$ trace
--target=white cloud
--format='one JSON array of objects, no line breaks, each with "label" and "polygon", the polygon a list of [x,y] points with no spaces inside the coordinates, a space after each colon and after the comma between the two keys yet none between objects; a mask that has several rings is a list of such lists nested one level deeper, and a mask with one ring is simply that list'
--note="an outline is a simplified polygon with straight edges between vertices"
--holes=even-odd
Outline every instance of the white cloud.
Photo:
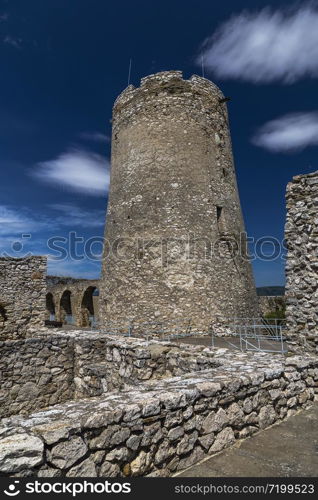
[{"label": "white cloud", "polygon": [[[276,11],[266,8],[258,12],[250,12],[244,11],[240,14],[234,16],[226,22],[210,37],[203,43],[202,52],[206,68],[214,73],[217,77],[267,83],[277,81],[290,84],[304,77],[318,77],[318,10],[312,2],[301,7]],[[201,65],[201,54],[197,59],[197,63]]]},{"label": "white cloud", "polygon": [[33,176],[45,182],[61,186],[67,189],[78,192],[96,196],[105,196],[108,190],[109,184],[109,161],[100,155],[78,149],[74,149],[60,155],[56,159],[40,163],[32,173]]},{"label": "white cloud", "polygon": [[308,146],[318,145],[318,112],[308,112],[306,113],[296,113],[285,115],[272,121],[266,123],[258,130],[252,140],[255,145],[260,146],[273,152],[284,152],[301,150]]},{"label": "white cloud", "polygon": [[56,204],[49,205],[49,207],[56,211],[60,212],[62,215],[54,218],[56,224],[64,226],[72,226],[97,227],[104,226],[105,222],[105,211],[93,209],[89,210],[85,210],[77,206],[70,203],[58,203]]},{"label": "white cloud", "polygon": [[11,236],[24,233],[28,233],[37,230],[39,223],[30,215],[28,215],[19,210],[2,205],[0,205],[0,235],[5,236]]},{"label": "white cloud", "polygon": [[90,141],[99,143],[103,143],[110,142],[110,137],[103,133],[99,132],[84,132],[80,134],[80,136],[82,139]]}]

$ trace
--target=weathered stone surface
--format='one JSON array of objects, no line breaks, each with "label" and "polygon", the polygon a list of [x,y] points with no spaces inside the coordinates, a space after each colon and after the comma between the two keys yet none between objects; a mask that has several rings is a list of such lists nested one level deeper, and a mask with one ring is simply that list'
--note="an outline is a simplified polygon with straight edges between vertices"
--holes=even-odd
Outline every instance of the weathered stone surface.
[{"label": "weathered stone surface", "polygon": [[90,442],[90,447],[94,449],[94,448],[101,449],[109,447],[118,445],[125,441],[130,435],[130,431],[126,428],[122,428],[118,425],[114,425],[106,428],[101,434],[94,438]]},{"label": "weathered stone surface", "polygon": [[190,466],[201,460],[205,457],[205,453],[204,452],[200,446],[197,446],[189,456],[180,459],[180,460],[177,466],[177,470],[181,470]]},{"label": "weathered stone surface", "polygon": [[116,464],[106,461],[104,461],[100,468],[99,475],[101,477],[116,477],[119,475],[120,471],[120,467]]},{"label": "weathered stone surface", "polygon": [[96,468],[93,460],[89,457],[87,459],[71,468],[67,473],[66,476],[69,477],[97,477]]},{"label": "weathered stone surface", "polygon": [[170,441],[174,441],[179,439],[184,433],[184,429],[182,426],[178,426],[171,429],[168,433],[168,438]]},{"label": "weathered stone surface", "polygon": [[178,443],[176,451],[178,455],[183,455],[189,453],[194,447],[197,441],[198,437],[198,433],[199,432],[195,431],[190,434],[186,434]]},{"label": "weathered stone surface", "polygon": [[163,435],[160,422],[156,422],[154,423],[149,425],[145,425],[141,443],[141,446],[148,446],[154,443],[156,443],[161,439]]},{"label": "weathered stone surface", "polygon": [[131,435],[127,441],[126,442],[127,447],[133,450],[137,450],[140,444],[142,437],[143,436],[135,435]]},{"label": "weathered stone surface", "polygon": [[227,409],[228,423],[232,426],[239,427],[244,425],[245,420],[244,413],[242,409],[237,403],[234,403],[229,406],[228,411]]},{"label": "weathered stone surface", "polygon": [[25,469],[30,469],[35,466],[40,465],[43,461],[44,444],[40,438],[24,433],[20,433],[11,435],[0,440],[0,471],[4,473],[12,473],[19,472]]},{"label": "weathered stone surface", "polygon": [[181,409],[177,411],[168,413],[165,419],[165,427],[168,428],[178,425],[181,423],[182,423],[184,417]]},{"label": "weathered stone surface", "polygon": [[113,450],[106,454],[106,460],[110,462],[115,461],[125,461],[128,459],[129,453],[127,449],[128,448],[122,447],[118,448],[114,448]]},{"label": "weathered stone surface", "polygon": [[254,426],[246,426],[248,427],[244,427],[239,433],[239,437],[240,439],[244,439],[244,438],[248,437],[258,431],[258,428]]},{"label": "weathered stone surface", "polygon": [[61,469],[65,469],[72,466],[76,462],[86,454],[87,450],[87,446],[82,439],[78,436],[74,436],[68,440],[59,443],[52,448],[48,454],[48,462]]},{"label": "weathered stone surface", "polygon": [[272,405],[268,405],[266,406],[261,408],[260,412],[259,413],[259,422],[260,428],[264,428],[272,424],[276,419],[276,414],[274,409]]},{"label": "weathered stone surface", "polygon": [[213,453],[217,452],[234,443],[235,439],[234,433],[232,429],[229,427],[224,428],[219,434],[217,434],[214,442],[209,450],[209,453]]},{"label": "weathered stone surface", "polygon": [[206,433],[217,432],[223,429],[227,424],[229,420],[227,413],[221,408],[216,412],[212,411],[208,415],[203,422],[203,432]]},{"label": "weathered stone surface", "polygon": [[156,455],[155,453],[154,463],[158,465],[158,464],[169,459],[174,455],[175,451],[174,447],[171,444],[168,440],[164,440],[159,446]]},{"label": "weathered stone surface", "polygon": [[130,467],[131,475],[133,476],[137,476],[144,475],[148,469],[151,463],[151,454],[144,451],[141,451],[135,459],[131,462],[130,463]]},{"label": "weathered stone surface", "polygon": [[200,437],[199,440],[199,441],[201,445],[205,450],[209,450],[209,449],[214,441],[215,439],[215,435],[212,431],[212,433],[206,434]]},{"label": "weathered stone surface", "polygon": [[38,477],[60,477],[61,475],[61,470],[50,467],[46,467],[44,468],[39,470],[38,475]]},{"label": "weathered stone surface", "polygon": [[45,442],[49,445],[56,443],[61,440],[64,440],[68,438],[70,433],[70,429],[74,430],[74,424],[72,424],[68,421],[62,420],[58,420],[60,421],[55,421],[45,424],[34,427],[34,431],[40,433]]},{"label": "weathered stone surface", "polygon": [[221,386],[219,383],[209,382],[205,382],[201,384],[198,384],[197,388],[198,388],[200,392],[203,396],[210,397],[217,393],[221,390]]}]

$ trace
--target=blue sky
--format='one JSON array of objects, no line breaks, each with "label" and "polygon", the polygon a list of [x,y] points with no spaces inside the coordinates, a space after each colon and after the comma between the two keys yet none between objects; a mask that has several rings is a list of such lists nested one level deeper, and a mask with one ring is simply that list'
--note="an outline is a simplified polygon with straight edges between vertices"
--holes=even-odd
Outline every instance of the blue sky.
[{"label": "blue sky", "polygon": [[[67,248],[71,233],[79,238],[77,259],[49,260],[49,273],[54,274],[98,278],[101,264],[94,254],[100,251],[104,225],[109,175],[111,112],[114,99],[126,87],[129,61],[132,57],[131,83],[138,85],[141,77],[159,70],[181,69],[187,79],[194,73],[201,74],[201,55],[204,61],[205,75],[219,85],[226,96],[230,96],[229,111],[235,162],[242,205],[248,234],[257,239],[268,235],[282,241],[285,216],[285,189],[292,176],[317,170],[318,120],[317,86],[318,70],[318,16],[316,3],[276,1],[272,2],[240,0],[219,2],[209,0],[148,2],[139,0],[118,2],[99,0],[0,0],[0,51],[1,65],[0,94],[0,237],[1,253],[20,257],[28,252],[58,255],[46,242],[55,236],[61,238],[59,246]],[[284,284],[284,260],[278,257],[275,261],[256,259],[253,264],[257,286]],[[90,256],[82,258],[84,242],[92,251]]]}]

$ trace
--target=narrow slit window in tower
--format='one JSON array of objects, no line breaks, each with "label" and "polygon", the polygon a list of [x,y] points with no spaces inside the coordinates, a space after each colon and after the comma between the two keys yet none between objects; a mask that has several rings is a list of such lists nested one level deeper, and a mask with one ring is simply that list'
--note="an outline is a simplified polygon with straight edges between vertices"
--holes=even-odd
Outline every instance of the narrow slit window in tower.
[{"label": "narrow slit window in tower", "polygon": [[220,232],[224,231],[224,211],[222,206],[216,206],[217,224],[219,232]]}]

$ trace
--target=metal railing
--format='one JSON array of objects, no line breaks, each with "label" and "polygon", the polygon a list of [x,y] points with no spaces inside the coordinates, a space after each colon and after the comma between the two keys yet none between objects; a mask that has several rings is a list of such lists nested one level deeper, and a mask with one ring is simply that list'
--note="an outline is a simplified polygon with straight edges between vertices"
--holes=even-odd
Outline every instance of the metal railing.
[{"label": "metal railing", "polygon": [[193,334],[191,320],[187,319],[179,319],[181,320],[165,321],[156,321],[136,323],[137,322],[129,321],[123,323],[111,322],[107,322],[105,326],[100,331],[105,334],[114,335],[121,335],[130,337],[133,336],[145,338],[149,341],[149,338],[157,338],[157,340],[171,340],[175,338],[183,338]]},{"label": "metal railing", "polygon": [[197,328],[190,319],[179,319],[168,321],[156,321],[136,323],[128,320],[125,322],[108,322],[99,332],[109,335],[120,335],[126,337],[138,337],[146,340],[155,339],[159,341],[172,341],[192,337],[195,344],[195,338],[205,337],[207,340],[205,344],[214,347],[218,344],[224,344],[229,347],[243,351],[256,351],[260,352],[285,353],[286,351],[284,332],[286,326],[283,320],[274,318],[269,320],[260,318],[232,318],[217,325],[212,325],[206,329]]},{"label": "metal railing", "polygon": [[[222,330],[224,331],[230,332],[229,337],[237,340],[237,344],[228,338],[223,337],[224,342],[236,349],[243,351],[251,351],[283,353],[287,352],[285,341],[284,332],[286,328],[286,321],[278,318],[264,319],[266,318],[234,318],[228,325],[222,325]],[[215,346],[215,340],[217,336],[214,330],[212,333],[212,346]]]}]

